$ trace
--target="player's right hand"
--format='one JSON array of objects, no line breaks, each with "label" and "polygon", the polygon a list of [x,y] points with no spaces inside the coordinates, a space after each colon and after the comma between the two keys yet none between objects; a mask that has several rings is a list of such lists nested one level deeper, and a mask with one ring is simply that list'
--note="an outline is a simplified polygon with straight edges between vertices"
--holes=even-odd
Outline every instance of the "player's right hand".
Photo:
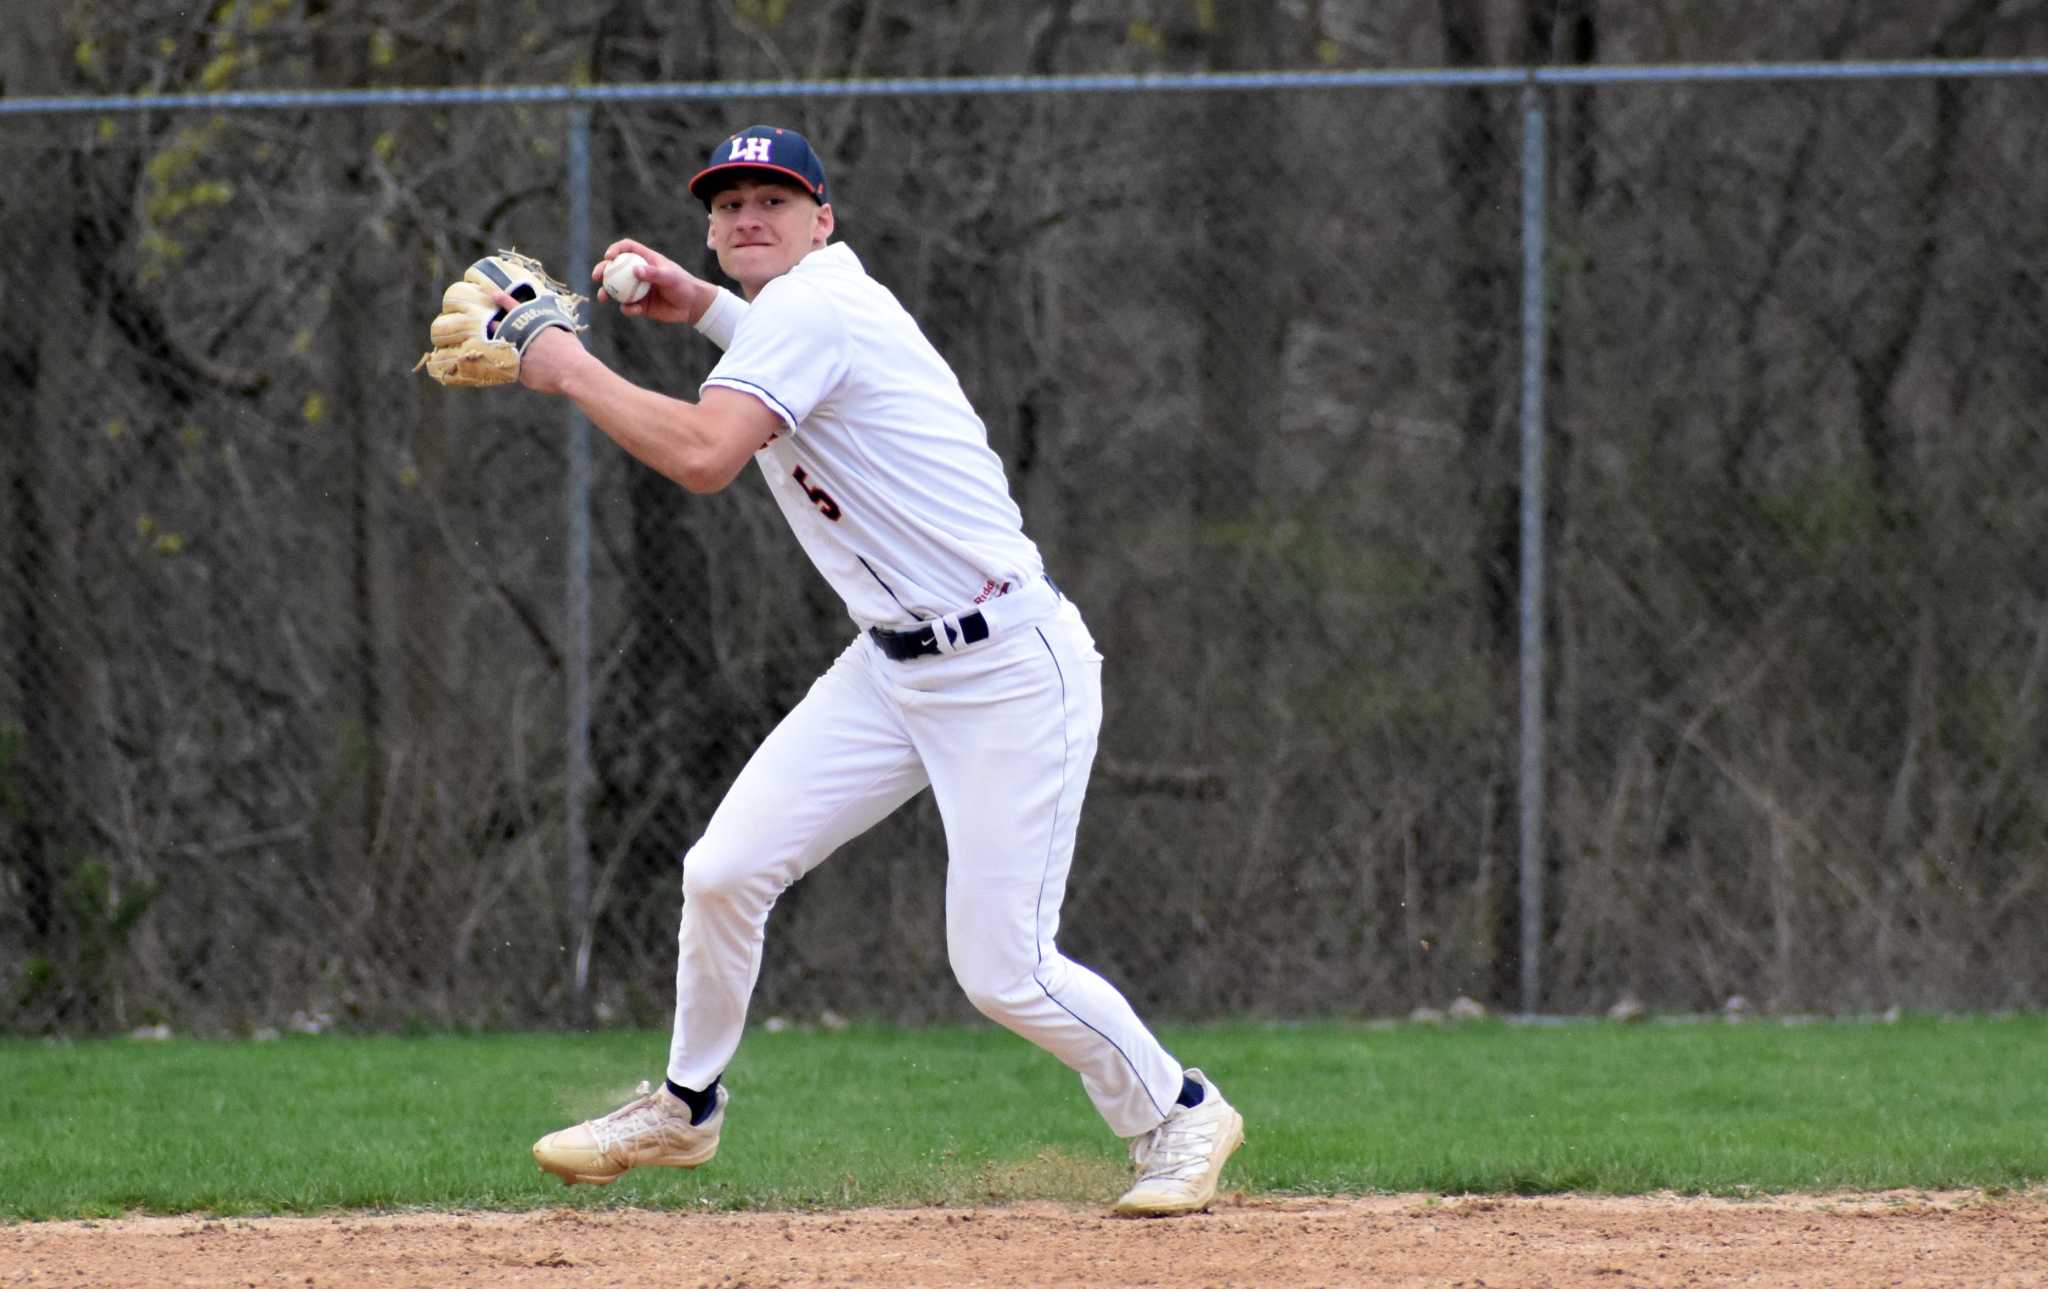
[{"label": "player's right hand", "polygon": [[[669,258],[633,239],[619,239],[606,248],[600,261],[591,269],[591,281],[601,283],[612,259],[628,251],[638,254],[647,262],[641,277],[651,288],[639,301],[618,306],[625,316],[660,322],[689,324],[701,317],[715,297],[715,287],[685,270]],[[598,298],[609,299],[608,295],[599,291]]]}]

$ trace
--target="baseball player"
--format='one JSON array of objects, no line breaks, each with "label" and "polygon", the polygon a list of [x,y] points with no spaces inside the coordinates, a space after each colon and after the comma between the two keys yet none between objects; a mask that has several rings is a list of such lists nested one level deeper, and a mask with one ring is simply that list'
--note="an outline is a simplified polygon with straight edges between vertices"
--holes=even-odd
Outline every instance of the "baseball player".
[{"label": "baseball player", "polygon": [[859,633],[751,757],[685,859],[674,1024],[665,1083],[607,1115],[548,1135],[533,1146],[538,1165],[568,1182],[607,1183],[637,1165],[698,1166],[715,1155],[730,1098],[720,1076],[736,1049],[761,964],[765,921],[781,891],[928,786],[943,817],[949,854],[945,903],[950,967],[976,1008],[1069,1065],[1112,1131],[1130,1141],[1138,1179],[1115,1207],[1126,1215],[1196,1212],[1211,1203],[1224,1162],[1242,1140],[1242,1118],[1211,1079],[1170,1056],[1114,986],[1061,954],[1054,938],[1101,717],[1100,656],[1078,610],[1048,578],[981,423],[951,369],[897,300],[834,235],[826,172],[807,140],[794,130],[756,125],[720,143],[687,187],[708,209],[707,244],[740,293],[709,285],[640,241],[616,241],[591,276],[601,280],[617,256],[639,254],[646,296],[621,308],[628,317],[690,325],[724,350],[693,403],[629,383],[557,325],[527,342],[517,376],[531,389],[572,399],[589,420],[640,461],[695,493],[720,490],[754,462],[807,555],[842,598]]}]

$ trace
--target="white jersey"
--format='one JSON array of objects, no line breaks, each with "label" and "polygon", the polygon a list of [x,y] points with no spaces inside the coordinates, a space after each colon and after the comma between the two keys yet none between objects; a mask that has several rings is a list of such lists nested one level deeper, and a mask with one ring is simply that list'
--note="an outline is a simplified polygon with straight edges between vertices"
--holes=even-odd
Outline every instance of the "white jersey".
[{"label": "white jersey", "polygon": [[837,243],[812,252],[740,309],[728,292],[698,327],[727,350],[703,384],[749,393],[777,414],[786,427],[754,457],[801,545],[860,626],[902,627],[959,611],[1035,582],[1044,573],[1040,553],[1025,533],[1001,463],[956,376],[891,292],[868,275],[849,247]]}]

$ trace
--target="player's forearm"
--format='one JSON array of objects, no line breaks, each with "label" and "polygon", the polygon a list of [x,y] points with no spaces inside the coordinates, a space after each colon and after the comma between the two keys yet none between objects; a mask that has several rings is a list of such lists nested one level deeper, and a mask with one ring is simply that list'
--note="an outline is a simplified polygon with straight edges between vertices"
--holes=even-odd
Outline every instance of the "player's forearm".
[{"label": "player's forearm", "polygon": [[749,457],[730,448],[731,438],[720,434],[702,406],[636,386],[587,354],[564,374],[559,391],[572,400],[591,422],[638,460],[694,493],[718,491],[732,482]]}]

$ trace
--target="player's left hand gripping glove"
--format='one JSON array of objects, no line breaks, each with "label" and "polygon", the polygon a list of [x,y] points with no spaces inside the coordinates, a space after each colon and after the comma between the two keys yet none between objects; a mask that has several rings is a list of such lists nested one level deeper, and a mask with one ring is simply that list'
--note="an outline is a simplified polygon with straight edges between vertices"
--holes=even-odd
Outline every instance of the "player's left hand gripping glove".
[{"label": "player's left hand gripping glove", "polygon": [[[584,298],[548,275],[538,261],[508,249],[476,261],[443,295],[442,311],[429,328],[433,348],[421,357],[414,370],[425,367],[431,377],[446,387],[488,387],[516,381],[522,353],[541,332],[557,326],[574,333],[585,329],[580,320]],[[520,303],[510,310],[499,307],[492,292],[504,291]]]}]

